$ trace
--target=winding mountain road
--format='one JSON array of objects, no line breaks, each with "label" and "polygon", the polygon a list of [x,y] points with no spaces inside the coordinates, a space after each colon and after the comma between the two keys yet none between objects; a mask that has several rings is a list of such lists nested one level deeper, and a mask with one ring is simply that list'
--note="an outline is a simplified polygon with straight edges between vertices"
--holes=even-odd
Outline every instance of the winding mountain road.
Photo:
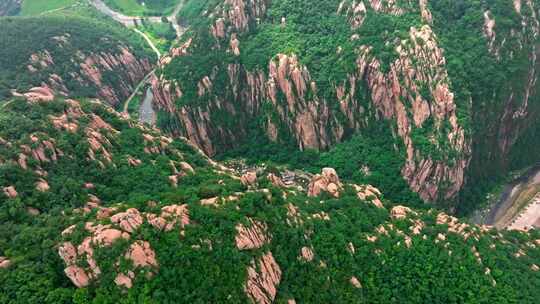
[{"label": "winding mountain road", "polygon": [[[137,33],[143,37],[153,51],[156,53],[158,62],[162,55],[149,37],[143,32],[135,27],[140,24],[143,19],[153,23],[163,23],[162,17],[126,16],[119,12],[113,10],[109,7],[101,0],[90,0],[90,3],[99,11],[127,27],[132,28]],[[152,107],[153,97],[153,93],[150,88],[148,88],[142,106],[141,104],[139,119],[141,122],[153,124],[155,121],[155,114]],[[177,38],[179,40],[184,33],[186,29],[179,24],[177,17],[184,4],[185,0],[179,0],[171,15],[166,17],[166,18],[172,25],[175,30]],[[123,112],[129,115],[129,104],[136,95],[144,86],[155,72],[155,69],[154,69],[144,77],[135,88],[133,92],[125,102],[123,108]]]},{"label": "winding mountain road", "polygon": [[[90,0],[90,3],[98,10],[104,14],[108,16],[127,27],[133,27],[140,23],[143,19],[150,22],[155,23],[163,23],[162,17],[156,16],[151,17],[141,16],[127,16],[119,12],[113,10],[109,7],[101,0]],[[174,9],[171,15],[166,17],[166,18],[173,26],[177,34],[178,38],[183,35],[185,29],[179,25],[178,21],[176,16],[178,15],[184,4],[184,0],[180,0]]]}]

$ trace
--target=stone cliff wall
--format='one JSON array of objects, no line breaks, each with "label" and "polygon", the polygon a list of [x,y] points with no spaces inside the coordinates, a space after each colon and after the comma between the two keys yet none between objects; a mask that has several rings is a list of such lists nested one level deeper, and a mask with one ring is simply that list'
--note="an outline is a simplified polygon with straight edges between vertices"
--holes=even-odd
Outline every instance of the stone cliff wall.
[{"label": "stone cliff wall", "polygon": [[[48,87],[62,95],[67,96],[72,95],[72,90],[86,90],[90,95],[103,99],[113,106],[122,102],[130,95],[134,88],[146,75],[153,67],[147,58],[141,59],[136,57],[132,49],[124,45],[120,45],[117,49],[98,53],[78,51],[70,58],[55,58],[54,51],[42,50],[31,55],[26,66],[28,73],[36,75],[43,80],[41,84],[35,84],[44,87]],[[69,72],[60,75],[55,71],[60,68],[55,65],[70,60],[76,68],[69,69]],[[70,34],[58,37],[54,37],[60,47],[70,44]]]},{"label": "stone cliff wall", "polygon": [[[174,116],[178,123],[176,133],[186,137],[210,155],[235,146],[248,132],[253,120],[259,121],[267,137],[274,142],[283,142],[293,138],[299,149],[327,149],[346,139],[347,134],[358,132],[374,121],[388,121],[392,125],[394,137],[404,143],[406,159],[402,174],[414,191],[426,201],[453,198],[462,189],[472,153],[471,132],[459,123],[451,80],[448,75],[445,54],[433,29],[433,17],[428,0],[408,1],[409,6],[399,6],[397,1],[342,1],[337,12],[346,17],[354,30],[361,27],[369,11],[399,16],[406,13],[418,14],[424,25],[411,27],[407,37],[391,42],[398,57],[385,68],[370,44],[358,47],[355,71],[339,82],[333,84],[333,97],[322,96],[308,66],[303,66],[296,54],[276,54],[265,69],[249,70],[237,62],[226,65],[227,82],[225,91],[215,89],[217,70],[212,71],[198,82],[198,96],[206,101],[202,104],[177,106],[176,101],[182,97],[182,83],[156,78],[153,85],[160,108]],[[236,57],[242,55],[242,45],[237,36],[259,22],[270,3],[263,1],[239,1],[230,2],[227,10],[215,10],[216,18],[210,29],[218,47],[226,47],[228,53]],[[518,102],[510,95],[508,114],[502,115],[502,121],[510,119],[518,120],[525,110],[536,83],[536,54],[532,51],[530,57],[531,67],[525,92]],[[502,123],[499,132],[501,152],[514,141],[519,127],[511,123]],[[490,21],[486,21],[485,35],[493,56],[500,56],[496,46],[505,41],[489,38],[496,35],[497,27]],[[516,36],[525,37],[538,32],[537,17],[523,16],[523,22],[532,26]],[[426,129],[429,151],[419,144],[414,131]],[[229,125],[216,118],[217,113],[228,116],[234,123]],[[472,100],[460,101],[470,109]],[[178,56],[189,56],[189,47]],[[350,40],[358,39],[354,34]]]}]

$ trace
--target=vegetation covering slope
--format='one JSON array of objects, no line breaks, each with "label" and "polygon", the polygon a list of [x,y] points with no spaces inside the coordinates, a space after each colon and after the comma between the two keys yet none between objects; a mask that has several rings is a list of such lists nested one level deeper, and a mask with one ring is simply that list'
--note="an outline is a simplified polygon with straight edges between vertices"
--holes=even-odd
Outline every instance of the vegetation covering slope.
[{"label": "vegetation covering slope", "polygon": [[177,4],[179,0],[112,0],[105,0],[104,2],[110,7],[115,10],[121,12],[126,15],[131,16],[166,16],[172,13],[173,9]]},{"label": "vegetation covering slope", "polygon": [[11,90],[15,90],[22,94],[31,88],[45,85],[65,95],[94,97],[99,96],[114,104],[129,96],[131,87],[136,85],[150,69],[151,52],[141,37],[116,24],[97,15],[92,17],[68,16],[59,16],[45,17],[13,17],[0,19],[1,34],[0,45],[0,97],[5,98],[12,96]]},{"label": "vegetation covering slope", "polygon": [[[359,136],[367,143],[382,139],[395,149],[384,154],[398,154],[403,161],[392,164],[393,172],[401,171],[409,186],[401,182],[398,175],[389,176],[378,170],[385,165],[385,157],[374,149],[363,162],[351,162],[347,169],[359,178],[361,174],[357,169],[363,167],[374,168],[373,182],[391,195],[405,193],[410,187],[425,201],[435,201],[464,214],[474,209],[486,192],[504,173],[530,162],[511,162],[512,154],[522,155],[524,161],[532,151],[513,144],[535,137],[534,124],[539,115],[538,92],[538,66],[535,53],[539,32],[538,1],[514,1],[498,0],[476,1],[357,1],[325,0],[316,4],[302,0],[248,1],[211,0],[207,1],[187,1],[180,14],[181,20],[190,24],[191,29],[186,36],[186,55],[176,57],[162,69],[166,84],[155,88],[173,96],[161,101],[160,128],[189,137],[208,153],[231,155],[231,151],[246,151],[258,161],[278,160],[296,165],[294,160],[302,159],[313,165],[321,155],[313,152],[301,153],[294,150],[328,150],[339,158],[348,160]],[[290,147],[280,160],[273,149],[264,149],[270,141]],[[401,76],[399,67],[407,64],[409,59],[411,64],[404,70],[416,72]],[[405,114],[392,102],[397,99],[403,103]],[[426,58],[425,54],[436,54],[439,49],[441,57]],[[443,94],[439,86],[447,86],[449,92]],[[349,147],[332,149],[340,142]],[[402,183],[401,188],[386,188]],[[419,98],[428,105],[420,107]],[[297,157],[287,158],[293,152]]]},{"label": "vegetation covering slope", "polygon": [[77,0],[50,0],[46,1],[38,0],[22,0],[22,6],[20,14],[24,16],[29,16],[42,14],[69,7],[77,2]]},{"label": "vegetation covering slope", "polygon": [[[500,232],[463,224],[435,210],[413,210],[395,205],[372,188],[339,184],[339,198],[324,192],[308,195],[303,191],[284,188],[263,178],[247,183],[249,190],[236,178],[216,167],[184,141],[166,139],[155,131],[125,119],[108,107],[96,101],[75,101],[33,102],[17,99],[4,104],[0,118],[0,186],[5,189],[0,195],[0,256],[8,258],[10,265],[0,269],[0,303],[127,303],[140,302],[163,303],[276,301],[361,303],[419,303],[427,301],[437,303],[534,303],[539,296],[540,273],[534,265],[540,262],[540,233]],[[158,214],[167,206],[179,207],[183,215],[169,227],[157,225],[152,214]],[[69,265],[90,275],[89,284],[77,289],[67,276]],[[146,244],[143,262],[136,264],[131,250],[138,244]],[[122,231],[123,237],[96,236],[106,230]],[[70,257],[69,244],[80,247]]]}]

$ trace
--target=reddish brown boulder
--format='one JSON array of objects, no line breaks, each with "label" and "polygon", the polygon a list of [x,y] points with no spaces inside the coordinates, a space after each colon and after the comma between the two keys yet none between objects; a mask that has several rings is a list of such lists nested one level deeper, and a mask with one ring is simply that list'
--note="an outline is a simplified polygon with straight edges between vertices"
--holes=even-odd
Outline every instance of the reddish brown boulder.
[{"label": "reddish brown boulder", "polygon": [[0,257],[0,269],[4,269],[8,268],[11,264],[11,261],[6,257]]},{"label": "reddish brown boulder", "polygon": [[158,266],[156,259],[154,250],[151,247],[149,242],[145,241],[135,241],[130,247],[128,251],[125,256],[128,259],[130,259],[135,267]]},{"label": "reddish brown boulder", "polygon": [[3,191],[5,195],[9,198],[14,198],[18,196],[18,194],[14,186],[9,186],[4,188],[3,187]]},{"label": "reddish brown boulder", "polygon": [[112,245],[115,241],[121,238],[128,239],[129,235],[117,229],[114,229],[111,228],[107,229],[99,230],[94,233],[93,242],[101,246],[108,246]]},{"label": "reddish brown boulder", "polygon": [[50,88],[46,86],[42,86],[44,87],[37,87],[31,88],[28,92],[23,94],[24,97],[28,100],[32,102],[36,102],[43,101],[48,102],[54,100],[54,94]]},{"label": "reddish brown boulder", "polygon": [[178,186],[178,176],[176,175],[172,175],[168,177],[169,179],[169,181],[172,187],[177,188]]},{"label": "reddish brown boulder", "polygon": [[251,226],[247,227],[240,223],[236,227],[237,233],[235,239],[237,248],[241,250],[262,248],[261,247],[265,244],[269,242],[269,237],[267,234],[267,225],[264,223],[250,219],[249,220],[250,225]]},{"label": "reddish brown boulder", "polygon": [[68,266],[64,271],[67,276],[73,283],[73,284],[79,288],[86,287],[90,284],[90,279],[86,272],[80,267],[73,265],[72,266]]},{"label": "reddish brown boulder", "polygon": [[356,288],[362,288],[362,286],[359,280],[354,276],[352,278],[351,276],[350,283]]},{"label": "reddish brown boulder", "polygon": [[74,245],[70,242],[65,242],[59,247],[58,252],[59,255],[66,265],[73,265],[76,263],[77,259],[77,251]]},{"label": "reddish brown boulder", "polygon": [[286,186],[283,182],[281,178],[276,175],[272,173],[269,173],[267,177],[267,178],[271,183],[274,186],[280,188],[285,188]]},{"label": "reddish brown boulder", "polygon": [[180,162],[180,167],[182,170],[183,171],[187,173],[194,173],[195,171],[191,165],[186,162]]},{"label": "reddish brown boulder", "polygon": [[252,171],[246,173],[241,176],[241,182],[244,186],[248,187],[249,186],[255,186],[257,181],[257,176],[256,172]]},{"label": "reddish brown boulder", "polygon": [[314,258],[314,253],[312,248],[304,246],[301,250],[301,259],[302,259],[307,262],[311,262]]},{"label": "reddish brown boulder", "polygon": [[335,197],[339,197],[340,193],[339,192],[342,186],[342,185],[336,172],[334,168],[323,168],[322,174],[318,174],[313,177],[308,187],[308,196],[314,197],[319,195],[323,192],[326,192]]},{"label": "reddish brown boulder", "polygon": [[200,202],[201,205],[206,206],[218,206],[219,198],[220,197],[214,197],[212,198],[206,199],[202,199]]},{"label": "reddish brown boulder", "polygon": [[50,188],[50,187],[46,180],[39,178],[35,185],[37,190],[41,192],[47,192]]},{"label": "reddish brown boulder", "polygon": [[73,233],[76,227],[76,225],[71,225],[71,226],[67,228],[62,231],[61,235],[64,236],[64,237],[69,235]]},{"label": "reddish brown boulder", "polygon": [[114,280],[116,285],[120,287],[121,286],[129,289],[130,288],[133,286],[132,280],[135,276],[135,274],[131,271],[129,271],[127,275],[123,273],[119,273]]},{"label": "reddish brown boulder", "polygon": [[247,280],[244,289],[248,297],[254,302],[260,304],[269,304],[273,302],[277,293],[277,286],[279,285],[281,278],[281,271],[279,266],[276,262],[271,252],[269,252],[259,258],[257,263],[253,260],[247,270]]},{"label": "reddish brown boulder", "polygon": [[98,209],[96,216],[96,219],[101,220],[111,217],[113,213],[117,211],[117,208],[115,207],[99,207],[99,211]]},{"label": "reddish brown boulder", "polygon": [[384,208],[383,204],[379,198],[381,196],[381,192],[376,188],[370,185],[361,185],[363,186],[354,185],[354,187],[357,193],[358,198],[365,201],[369,201],[379,208]]},{"label": "reddish brown boulder", "polygon": [[111,222],[118,224],[124,231],[131,233],[139,227],[143,222],[143,218],[138,210],[134,208],[129,208],[126,212],[118,213],[111,217]]},{"label": "reddish brown boulder", "polygon": [[392,208],[390,214],[391,212],[391,217],[394,219],[401,219],[406,218],[407,214],[411,212],[412,211],[410,208],[403,206],[396,206]]},{"label": "reddish brown boulder", "polygon": [[142,164],[142,161],[139,159],[134,158],[132,157],[128,157],[127,160],[129,165],[133,167],[136,167]]}]

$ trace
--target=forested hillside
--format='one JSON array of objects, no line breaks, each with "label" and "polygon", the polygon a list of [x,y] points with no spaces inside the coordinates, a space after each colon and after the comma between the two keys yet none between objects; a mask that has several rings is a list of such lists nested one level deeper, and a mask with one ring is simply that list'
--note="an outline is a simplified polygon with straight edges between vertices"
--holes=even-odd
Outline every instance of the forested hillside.
[{"label": "forested hillside", "polygon": [[3,104],[0,116],[0,272],[0,303],[126,303],[141,302],[174,303],[210,302],[299,303],[418,303],[427,301],[433,303],[536,303],[540,288],[540,236],[538,232],[501,232],[467,224],[436,210],[415,210],[394,204],[375,188],[342,183],[334,170],[326,168],[312,180],[306,191],[286,187],[271,171],[235,177],[181,140],[173,140],[125,118],[100,102],[67,100],[39,101],[13,99]]},{"label": "forested hillside", "polygon": [[15,93],[24,94],[34,87],[39,87],[60,93],[65,96],[99,97],[114,105],[123,102],[131,93],[133,89],[151,69],[155,59],[141,37],[106,19],[61,15],[45,17],[17,17],[0,19],[1,36],[0,43],[0,98],[7,98]]},{"label": "forested hillside", "polygon": [[[87,1],[80,0],[52,12],[34,6],[36,17],[0,17],[0,304],[39,303],[258,303],[537,303],[540,298],[540,230],[521,226],[504,231],[455,217],[477,209],[489,191],[510,169],[525,168],[538,161],[540,140],[537,49],[540,30],[540,0],[184,0],[178,16],[170,16],[176,1],[149,0],[103,1],[122,14],[165,16],[141,21],[137,29],[149,33],[149,42],[163,35],[162,56],[156,60],[144,39],[129,27],[138,22],[115,23]],[[114,109],[137,89],[148,93],[125,107],[132,113],[142,100],[147,117],[157,112],[157,126],[143,124]],[[16,1],[0,1],[0,14],[14,14]]]},{"label": "forested hillside", "polygon": [[[287,151],[312,164],[326,158],[320,151],[353,161],[347,165],[347,177],[359,182],[370,180],[393,195],[410,191],[418,194],[423,201],[436,202],[451,209],[466,212],[472,210],[488,188],[509,170],[530,162],[511,162],[514,146],[525,160],[529,152],[519,143],[536,136],[533,126],[539,115],[536,50],[539,30],[538,0],[434,1],[324,0],[316,3],[302,0],[214,0],[210,1],[188,1],[180,13],[180,19],[190,25],[190,32],[184,36],[184,43],[160,69],[161,79],[153,82],[160,109],[159,126],[172,133],[185,136],[212,156],[244,150],[261,162],[278,158],[274,153],[262,153],[270,143],[288,147]],[[366,143],[384,141],[391,149],[383,151],[369,147],[364,160],[354,158],[359,137]],[[397,155],[397,161],[383,171],[389,155]],[[528,145],[539,146],[538,141],[527,140]],[[392,189],[387,185],[403,185]],[[286,156],[281,161],[289,163]]]}]

